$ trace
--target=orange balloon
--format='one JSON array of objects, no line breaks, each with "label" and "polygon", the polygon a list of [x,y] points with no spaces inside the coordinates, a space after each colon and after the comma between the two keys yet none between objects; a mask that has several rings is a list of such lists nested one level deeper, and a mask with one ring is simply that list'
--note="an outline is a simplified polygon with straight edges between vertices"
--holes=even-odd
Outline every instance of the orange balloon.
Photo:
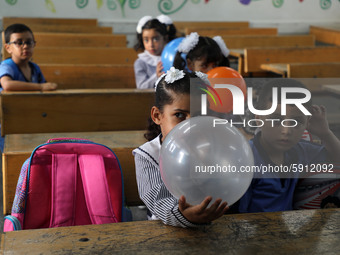
[{"label": "orange balloon", "polygon": [[[244,80],[242,76],[235,70],[231,68],[227,67],[217,67],[207,72],[208,78],[213,88],[217,84],[229,84],[234,85],[240,88],[244,95],[245,100],[246,98],[247,88]],[[228,113],[232,111],[233,107],[233,100],[232,93],[228,89],[216,88],[215,90],[222,101],[216,99],[209,96],[208,97],[209,104],[209,108],[214,111],[221,113]]]}]

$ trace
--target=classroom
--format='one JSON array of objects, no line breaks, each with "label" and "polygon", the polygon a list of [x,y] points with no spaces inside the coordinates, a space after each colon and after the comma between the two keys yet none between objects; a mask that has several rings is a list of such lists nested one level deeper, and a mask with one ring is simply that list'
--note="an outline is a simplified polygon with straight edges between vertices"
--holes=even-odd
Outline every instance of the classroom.
[{"label": "classroom", "polygon": [[[340,131],[340,2],[335,0],[258,0],[206,0],[176,1],[168,0],[130,1],[2,0],[0,4],[1,57],[0,62],[0,147],[2,155],[0,177],[0,254],[183,254],[340,254]],[[7,36],[5,30],[14,24],[23,24],[25,29]],[[207,45],[198,58],[193,52],[202,43]],[[196,81],[199,86],[199,106],[195,105]]]}]

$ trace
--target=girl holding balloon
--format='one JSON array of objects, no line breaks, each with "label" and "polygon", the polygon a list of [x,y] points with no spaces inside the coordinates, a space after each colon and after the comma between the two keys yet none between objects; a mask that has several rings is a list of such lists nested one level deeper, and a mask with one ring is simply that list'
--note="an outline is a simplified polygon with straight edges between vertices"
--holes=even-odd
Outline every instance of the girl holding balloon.
[{"label": "girl holding balloon", "polygon": [[135,61],[134,66],[136,85],[137,89],[143,89],[154,88],[155,81],[163,72],[163,67],[161,61],[161,54],[164,47],[168,41],[174,39],[176,35],[176,29],[169,17],[165,15],[161,15],[156,18],[152,18],[151,16],[145,16],[140,19],[136,28],[137,34],[137,43],[134,47],[136,51],[142,50],[145,52],[138,54],[138,59]]},{"label": "girl holding balloon", "polygon": [[173,67],[160,77],[156,83],[155,105],[151,108],[151,115],[152,123],[150,123],[147,134],[145,136],[149,141],[133,151],[135,159],[137,183],[140,197],[147,207],[149,219],[160,219],[164,224],[183,227],[195,227],[207,224],[223,215],[228,210],[227,203],[218,198],[209,206],[212,201],[212,197],[206,197],[199,205],[191,205],[187,203],[184,195],[177,199],[169,192],[161,178],[159,163],[160,151],[162,142],[169,132],[179,123],[191,117],[190,112],[190,78],[199,78],[200,83],[205,84],[206,75],[199,72],[190,73],[185,71],[176,69]]},{"label": "girl holding balloon", "polygon": [[187,68],[190,71],[199,71],[205,73],[214,68],[218,66],[229,66],[229,59],[228,61],[229,50],[225,44],[221,36],[216,36],[212,38],[208,37],[199,36],[197,32],[193,32],[182,40],[178,46],[177,52],[174,61],[173,65],[175,68],[183,70]]}]

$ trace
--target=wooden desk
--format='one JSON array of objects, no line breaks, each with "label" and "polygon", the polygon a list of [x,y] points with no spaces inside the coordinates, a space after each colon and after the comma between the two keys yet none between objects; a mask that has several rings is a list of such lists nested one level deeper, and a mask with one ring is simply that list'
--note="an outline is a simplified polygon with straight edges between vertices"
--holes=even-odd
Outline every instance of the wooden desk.
[{"label": "wooden desk", "polygon": [[274,47],[272,48],[246,48],[244,51],[244,68],[246,73],[254,73],[262,71],[261,66],[263,64],[282,63],[280,64],[291,63],[323,63],[340,62],[340,47],[289,47],[281,48]]},{"label": "wooden desk", "polygon": [[187,35],[193,32],[197,32],[200,36],[206,36],[211,37],[221,35],[219,36],[230,35],[277,35],[278,33],[277,28],[256,28],[252,27],[230,28],[226,27],[216,28],[210,29],[212,28],[192,27],[188,27],[186,28],[185,29],[185,34]]},{"label": "wooden desk", "polygon": [[238,65],[238,72],[243,76],[245,76],[244,67],[244,50],[242,49],[230,49],[230,51],[229,55],[232,57],[237,59]]},{"label": "wooden desk", "polygon": [[112,64],[114,65],[91,64],[40,64],[40,68],[46,80],[50,82],[56,82],[58,85],[58,90],[67,89],[97,89],[106,88],[110,89],[117,88],[136,88],[136,84],[133,64],[122,65]]},{"label": "wooden desk", "polygon": [[324,27],[318,26],[310,26],[310,34],[315,35],[317,41],[324,42],[322,43],[334,44],[340,46],[340,27],[335,25],[336,26],[328,26]]},{"label": "wooden desk", "polygon": [[340,62],[330,62],[328,63],[288,63],[278,64],[274,63],[268,64],[261,64],[261,69],[265,71],[273,72],[288,78],[331,78],[340,77]]},{"label": "wooden desk", "polygon": [[84,19],[64,18],[42,18],[22,17],[4,17],[2,18],[3,22],[3,26],[4,28],[12,24],[17,23],[25,24],[28,26],[36,24],[53,25],[79,25],[88,27],[89,26],[97,26],[98,24],[97,20],[95,19]]},{"label": "wooden desk", "polygon": [[[237,59],[238,65],[238,70],[237,70],[242,76],[243,77],[254,76],[252,75],[254,74],[245,72],[245,49],[230,49],[230,51],[229,55],[232,57]],[[267,76],[267,74],[263,72],[259,72],[255,74],[255,76],[264,77],[262,76]]]},{"label": "wooden desk", "polygon": [[260,48],[269,47],[300,47],[315,46],[315,39],[314,35],[226,35],[222,37],[229,49],[242,49],[252,47],[262,47]]},{"label": "wooden desk", "polygon": [[336,95],[340,96],[340,85],[323,85],[323,90],[328,91],[326,92],[330,92]]},{"label": "wooden desk", "polygon": [[67,90],[62,90],[39,92],[1,92],[1,108],[2,112],[1,127],[2,136],[9,134],[47,133],[68,132],[114,131],[121,130],[144,130],[147,126],[147,121],[150,115],[150,110],[153,104],[155,91],[152,89],[143,90],[131,89],[72,89]]},{"label": "wooden desk", "polygon": [[185,34],[185,30],[186,28],[195,27],[205,28],[209,29],[220,28],[248,28],[249,26],[249,22],[247,21],[238,21],[232,22],[234,21],[218,22],[211,21],[207,22],[208,21],[201,22],[193,21],[195,22],[189,21],[175,21],[174,24],[177,30],[180,34],[180,36],[186,35]]},{"label": "wooden desk", "polygon": [[212,225],[202,229],[185,229],[167,226],[158,221],[145,221],[99,225],[83,226],[11,232],[4,233],[2,237],[2,246],[3,254],[39,254],[43,253],[54,254],[114,254],[118,253],[129,254],[237,254],[340,254],[340,237],[339,226],[340,220],[340,209],[325,209],[323,210],[307,210],[269,213],[226,215],[216,221]]},{"label": "wooden desk", "polygon": [[127,42],[126,35],[111,34],[77,33],[71,34],[73,33],[64,33],[38,32],[34,33],[34,37],[37,43],[36,48],[47,47],[105,47],[127,47]]},{"label": "wooden desk", "polygon": [[282,76],[283,77],[287,77],[287,71],[288,67],[286,67],[290,64],[261,64],[261,69],[265,70],[263,71],[273,72]]},{"label": "wooden desk", "polygon": [[114,30],[112,27],[97,26],[93,26],[73,25],[54,25],[52,24],[50,25],[33,24],[29,26],[33,33],[40,32],[62,33],[84,33],[105,34],[112,34]]},{"label": "wooden desk", "polygon": [[[61,47],[37,47],[34,51],[34,57],[32,58],[33,62],[40,64],[110,64],[133,64],[138,57],[135,49],[124,47]],[[4,60],[10,56],[8,52],[4,51],[2,56],[3,60]]]}]

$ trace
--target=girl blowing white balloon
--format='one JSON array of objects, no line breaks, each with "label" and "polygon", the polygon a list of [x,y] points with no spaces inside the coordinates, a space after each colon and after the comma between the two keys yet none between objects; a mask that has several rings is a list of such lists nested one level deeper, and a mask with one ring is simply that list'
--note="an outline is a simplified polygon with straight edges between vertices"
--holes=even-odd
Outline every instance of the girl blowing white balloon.
[{"label": "girl blowing white balloon", "polygon": [[147,207],[149,219],[160,219],[165,224],[183,227],[195,227],[207,224],[223,215],[228,210],[227,203],[218,199],[209,206],[213,197],[206,197],[199,205],[191,205],[187,203],[185,197],[181,196],[179,200],[174,197],[167,189],[161,178],[159,166],[159,160],[161,144],[168,133],[180,122],[190,118],[190,78],[201,78],[202,85],[204,82],[204,74],[197,72],[190,73],[172,68],[167,73],[162,75],[156,83],[156,93],[155,104],[151,110],[151,120],[148,131],[145,136],[149,141],[133,151],[135,159],[137,183],[140,197]]}]

